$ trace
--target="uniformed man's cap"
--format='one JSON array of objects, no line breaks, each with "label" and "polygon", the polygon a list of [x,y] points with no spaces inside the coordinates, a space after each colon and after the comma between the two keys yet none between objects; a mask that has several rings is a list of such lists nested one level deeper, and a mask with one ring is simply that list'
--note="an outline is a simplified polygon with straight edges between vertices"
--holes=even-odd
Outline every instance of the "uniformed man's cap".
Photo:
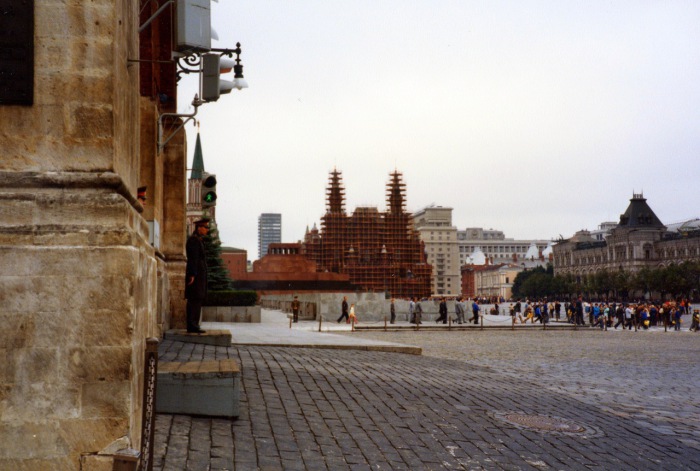
[{"label": "uniformed man's cap", "polygon": [[195,226],[199,227],[200,226],[208,226],[210,222],[210,219],[208,218],[203,218],[194,222]]}]

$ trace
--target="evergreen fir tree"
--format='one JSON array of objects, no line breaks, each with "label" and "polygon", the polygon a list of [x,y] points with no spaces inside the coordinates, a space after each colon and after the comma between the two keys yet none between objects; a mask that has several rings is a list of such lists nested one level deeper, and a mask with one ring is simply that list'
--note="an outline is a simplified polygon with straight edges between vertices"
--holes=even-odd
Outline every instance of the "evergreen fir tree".
[{"label": "evergreen fir tree", "polygon": [[210,225],[211,228],[209,232],[203,239],[206,254],[208,289],[212,291],[232,290],[233,283],[229,276],[228,272],[221,256],[221,243],[216,225],[212,222]]}]

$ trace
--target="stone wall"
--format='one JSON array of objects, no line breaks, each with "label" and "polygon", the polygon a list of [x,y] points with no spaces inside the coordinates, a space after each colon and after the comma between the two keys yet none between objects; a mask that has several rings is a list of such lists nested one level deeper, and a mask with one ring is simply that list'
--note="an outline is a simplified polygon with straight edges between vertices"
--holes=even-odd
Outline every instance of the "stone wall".
[{"label": "stone wall", "polygon": [[[340,316],[343,297],[347,295],[348,305],[355,304],[355,311],[359,322],[383,322],[385,318],[390,320],[390,300],[385,299],[385,294],[381,291],[371,293],[331,293],[297,294],[299,301],[303,304],[315,304],[316,320],[318,320],[318,316],[322,316],[324,321],[336,321]],[[261,297],[261,305],[265,308],[282,310],[286,312],[291,312],[290,307],[294,295],[266,295]],[[420,301],[423,309],[423,319],[428,321],[438,317],[439,301],[433,300]],[[409,321],[408,310],[409,301],[404,299],[395,299],[395,308],[397,319],[403,321]],[[447,302],[449,315],[454,314],[454,300]]]},{"label": "stone wall", "polygon": [[261,306],[204,306],[202,309],[202,322],[228,322],[261,323]]},{"label": "stone wall", "polygon": [[35,1],[35,69],[34,106],[0,106],[0,320],[4,328],[0,333],[0,438],[0,470],[84,470],[109,469],[111,459],[98,453],[128,446],[139,449],[140,443],[143,358],[146,338],[158,335],[170,297],[167,261],[148,243],[148,226],[135,196],[140,183],[138,68],[127,61],[137,57],[138,1],[91,1]]}]

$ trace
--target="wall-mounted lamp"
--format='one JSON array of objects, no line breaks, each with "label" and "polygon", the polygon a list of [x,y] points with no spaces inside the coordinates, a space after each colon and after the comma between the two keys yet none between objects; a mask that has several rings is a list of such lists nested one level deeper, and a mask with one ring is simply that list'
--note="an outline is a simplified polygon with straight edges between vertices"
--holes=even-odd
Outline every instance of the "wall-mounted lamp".
[{"label": "wall-mounted lamp", "polygon": [[[234,88],[241,90],[249,87],[243,75],[243,66],[240,59],[241,51],[241,46],[238,42],[235,49],[212,49],[207,53],[193,52],[178,59],[177,81],[181,80],[182,74],[199,73],[199,87],[200,93],[195,95],[192,104],[194,112],[190,114],[166,113],[159,116],[158,123],[158,152],[160,153],[168,142],[172,139],[177,132],[196,116],[199,106],[205,103],[217,101],[221,94],[227,94]],[[167,118],[186,118],[168,137],[164,136],[163,120]],[[221,79],[221,74],[229,73],[234,70],[234,80],[230,81]],[[234,53],[236,56],[235,60],[224,57],[233,58]]]}]

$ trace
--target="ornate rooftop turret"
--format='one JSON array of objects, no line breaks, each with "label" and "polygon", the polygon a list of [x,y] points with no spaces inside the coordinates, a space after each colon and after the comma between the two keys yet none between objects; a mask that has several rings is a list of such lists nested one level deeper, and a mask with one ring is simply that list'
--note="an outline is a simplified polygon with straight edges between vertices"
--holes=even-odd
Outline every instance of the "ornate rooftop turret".
[{"label": "ornate rooftop turret", "polygon": [[390,179],[388,183],[386,192],[387,196],[387,206],[389,214],[398,215],[405,213],[405,184],[402,180],[402,174],[397,171],[390,174]]},{"label": "ornate rooftop turret", "polygon": [[342,174],[334,168],[329,177],[329,185],[327,189],[327,212],[330,213],[344,214],[345,212],[344,206],[345,200],[345,192],[342,181]]},{"label": "ornate rooftop turret", "polygon": [[633,193],[633,196],[627,209],[620,217],[619,227],[636,228],[642,228],[646,227],[651,228],[660,228],[665,227],[649,206],[641,193],[637,194]]}]

